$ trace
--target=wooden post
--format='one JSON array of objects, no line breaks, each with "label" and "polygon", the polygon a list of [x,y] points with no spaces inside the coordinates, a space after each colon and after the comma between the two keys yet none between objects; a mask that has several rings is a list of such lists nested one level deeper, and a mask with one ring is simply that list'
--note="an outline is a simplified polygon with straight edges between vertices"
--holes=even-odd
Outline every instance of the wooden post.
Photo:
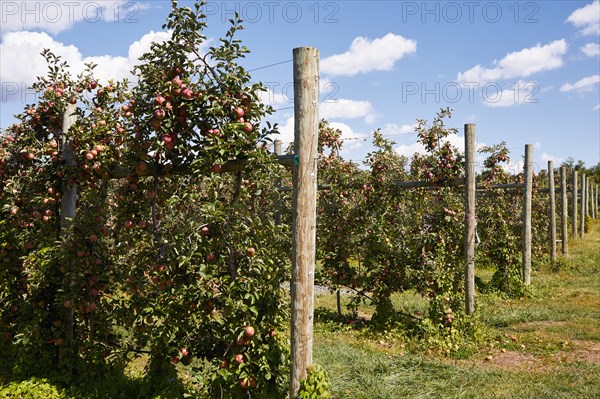
[{"label": "wooden post", "polygon": [[568,253],[568,208],[567,189],[566,185],[567,179],[567,175],[566,166],[561,166],[560,172],[561,174],[561,243],[562,255],[566,256]]},{"label": "wooden post", "polygon": [[556,262],[556,220],[556,212],[555,193],[554,170],[553,161],[549,159],[548,164],[548,180],[549,184],[550,214],[549,232],[550,246],[550,255],[552,263]]},{"label": "wooden post", "polygon": [[[279,197],[275,203],[275,224],[280,226],[281,222],[281,201]],[[282,156],[282,141],[277,138],[274,142],[274,151],[277,156]],[[277,189],[281,189],[281,180],[278,176],[275,181],[275,185]],[[281,196],[281,191],[277,194]]]},{"label": "wooden post", "polygon": [[588,175],[588,177],[586,177],[586,202],[585,200],[586,206],[586,215],[591,217],[590,200],[591,184],[591,180]]},{"label": "wooden post", "polygon": [[594,216],[595,214],[596,219],[598,219],[598,186],[596,183],[596,190],[594,190],[594,203],[596,204],[595,208],[596,210]]},{"label": "wooden post", "polygon": [[572,224],[571,228],[572,232],[572,236],[575,240],[578,236],[578,208],[577,210],[578,204],[578,172],[573,170],[572,194]]},{"label": "wooden post", "polygon": [[580,227],[580,237],[583,238],[585,234],[585,213],[586,209],[585,205],[586,201],[586,186],[587,182],[586,179],[586,175],[582,173],[581,179],[580,210]]},{"label": "wooden post", "polygon": [[595,221],[597,218],[597,212],[595,198],[595,194],[597,190],[597,186],[595,185],[595,181],[592,181],[591,188],[591,195],[590,200],[591,198],[591,207],[592,217]]},{"label": "wooden post", "polygon": [[[67,236],[76,216],[76,207],[78,191],[75,183],[70,184],[65,180],[62,185],[62,191],[60,221],[60,236],[63,237]],[[61,138],[61,145],[62,159],[67,167],[76,165],[74,157],[74,153],[72,141],[68,136],[69,130],[76,120],[76,106],[70,103],[66,108],[63,115],[63,122]],[[63,320],[65,331],[65,345],[59,346],[58,360],[60,368],[65,364],[65,357],[66,353],[72,345],[74,332],[74,322],[73,309],[69,307],[64,309]],[[71,281],[69,286],[73,286],[73,281]],[[73,277],[69,272],[68,276]]]},{"label": "wooden post", "polygon": [[532,193],[533,171],[533,145],[527,144],[525,148],[524,172],[523,203],[522,252],[523,281],[525,285],[530,285],[531,265],[531,247],[532,243],[531,230]]},{"label": "wooden post", "polygon": [[311,47],[302,47],[293,49],[294,85],[294,107],[295,111],[294,142],[295,159],[293,171],[293,243],[291,292],[292,302],[291,325],[291,364],[290,397],[294,399],[299,389],[300,381],[306,377],[308,368],[312,363],[314,296],[314,275],[316,239],[317,153],[318,134],[319,68],[319,50]]},{"label": "wooden post", "polygon": [[475,264],[474,260],[475,254],[476,211],[476,186],[475,163],[476,138],[475,129],[475,124],[464,124],[465,144],[465,231],[464,235],[465,243],[465,311],[467,315],[473,314],[475,309],[474,302],[475,280]]}]

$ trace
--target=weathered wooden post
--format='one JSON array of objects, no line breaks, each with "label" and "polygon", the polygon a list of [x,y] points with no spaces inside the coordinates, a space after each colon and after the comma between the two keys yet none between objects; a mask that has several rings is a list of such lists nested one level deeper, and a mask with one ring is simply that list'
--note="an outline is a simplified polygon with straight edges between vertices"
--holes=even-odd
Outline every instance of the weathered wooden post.
[{"label": "weathered wooden post", "polygon": [[295,160],[293,170],[293,242],[291,291],[292,303],[291,326],[291,365],[290,398],[294,398],[299,390],[300,381],[307,376],[307,367],[312,364],[314,298],[314,276],[316,239],[317,154],[318,133],[319,69],[319,50],[311,47],[302,47],[293,49],[294,87],[294,107],[295,111],[294,142]]},{"label": "weathered wooden post", "polygon": [[598,186],[597,184],[595,185],[596,189],[594,191],[594,204],[596,204],[594,208],[595,210],[594,216],[598,219]]},{"label": "weathered wooden post", "polygon": [[578,195],[578,171],[573,171],[572,195],[572,224],[571,228],[573,237],[575,240],[578,236],[578,200],[579,202]]},{"label": "weathered wooden post", "polygon": [[580,219],[579,223],[580,231],[580,237],[584,238],[585,232],[585,217],[586,205],[585,207],[586,201],[586,187],[587,183],[586,179],[586,175],[582,173],[581,178],[581,189],[580,200],[581,198],[580,207]]},{"label": "weathered wooden post", "polygon": [[566,166],[561,166],[560,172],[561,174],[561,247],[563,256],[568,254],[568,214],[567,185],[566,187],[567,179],[567,175]]},{"label": "weathered wooden post", "polygon": [[549,159],[548,164],[548,181],[549,185],[550,215],[549,231],[550,249],[550,255],[552,263],[556,262],[556,256],[557,258],[556,249],[556,212],[555,193],[554,170],[553,161]]},{"label": "weathered wooden post", "polygon": [[[60,221],[60,236],[63,238],[69,234],[71,227],[76,216],[76,207],[78,191],[77,186],[73,181],[65,180],[62,185],[62,191]],[[74,157],[74,153],[72,141],[68,136],[68,132],[76,120],[76,105],[68,104],[64,112],[63,117],[62,133],[60,137],[61,141],[61,153],[64,164],[68,167],[76,165]],[[74,322],[73,309],[70,307],[65,307],[63,315],[63,320],[65,331],[65,345],[60,346],[58,356],[59,366],[65,365],[65,354],[72,345],[74,332]]]},{"label": "weathered wooden post", "polygon": [[532,194],[533,172],[533,145],[528,143],[525,147],[524,169],[523,204],[522,253],[523,281],[525,285],[530,285],[531,265],[531,247],[532,243],[531,230]]},{"label": "weathered wooden post", "polygon": [[465,250],[464,254],[465,258],[465,311],[467,315],[473,314],[475,309],[474,301],[475,281],[475,243],[476,221],[476,183],[475,160],[476,141],[475,124],[464,124],[465,144]]},{"label": "weathered wooden post", "polygon": [[[275,203],[275,213],[274,217],[276,226],[281,224],[281,201],[279,197]],[[282,155],[282,141],[277,138],[274,142],[274,151],[277,156]],[[275,181],[275,185],[277,189],[281,188],[281,180],[278,176]],[[277,194],[281,195],[281,191]]]}]

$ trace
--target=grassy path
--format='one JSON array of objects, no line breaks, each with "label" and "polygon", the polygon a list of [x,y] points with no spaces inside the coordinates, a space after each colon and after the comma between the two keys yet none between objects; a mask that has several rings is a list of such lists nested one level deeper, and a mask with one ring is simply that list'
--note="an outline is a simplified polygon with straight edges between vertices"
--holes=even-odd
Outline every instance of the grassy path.
[{"label": "grassy path", "polygon": [[[547,399],[562,398],[585,399],[600,398],[600,224],[595,224],[585,239],[572,242],[568,258],[560,271],[540,270],[533,273],[534,297],[523,300],[505,300],[492,295],[479,295],[477,312],[493,337],[489,346],[481,347],[466,359],[456,360],[405,349],[405,343],[392,336],[372,339],[358,329],[345,327],[322,321],[315,325],[315,361],[325,367],[332,379],[335,398],[369,399],[428,398],[516,398]],[[335,308],[333,295],[322,294],[316,304],[330,310]]]}]

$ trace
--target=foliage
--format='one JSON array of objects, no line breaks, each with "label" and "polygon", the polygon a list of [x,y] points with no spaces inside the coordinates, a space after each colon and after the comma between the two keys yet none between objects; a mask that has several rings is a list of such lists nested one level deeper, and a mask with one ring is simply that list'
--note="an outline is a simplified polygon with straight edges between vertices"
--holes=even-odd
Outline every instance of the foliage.
[{"label": "foliage", "polygon": [[317,364],[313,364],[307,370],[307,377],[300,382],[300,388],[297,397],[300,399],[326,399],[330,398],[330,388],[331,384],[325,370]]},{"label": "foliage", "polygon": [[[220,44],[201,54],[206,25],[201,2],[190,8],[174,4],[165,26],[172,34],[168,41],[153,44],[134,71],[137,81],[131,88],[127,81],[99,83],[93,76],[94,64],[74,79],[69,75],[67,63],[45,50],[50,72],[34,85],[41,98],[18,116],[21,122],[8,129],[0,150],[0,247],[2,262],[0,285],[1,333],[15,351],[15,370],[26,373],[54,370],[64,378],[92,379],[109,368],[122,368],[131,354],[148,353],[151,359],[147,371],[149,392],[173,391],[177,364],[190,365],[195,358],[210,361],[212,394],[246,398],[247,394],[276,396],[285,391],[288,365],[287,344],[281,333],[287,319],[286,297],[281,285],[287,278],[288,225],[274,225],[272,212],[265,212],[278,196],[270,178],[278,166],[268,150],[268,137],[274,130],[271,125],[259,126],[271,110],[258,100],[262,85],[250,82],[250,75],[237,63],[248,51],[235,36],[242,28],[236,16]],[[77,217],[73,220],[61,220],[64,193],[77,190]],[[245,170],[224,174],[227,162],[245,161]],[[75,109],[73,126],[67,130],[63,116],[68,106]]]}]

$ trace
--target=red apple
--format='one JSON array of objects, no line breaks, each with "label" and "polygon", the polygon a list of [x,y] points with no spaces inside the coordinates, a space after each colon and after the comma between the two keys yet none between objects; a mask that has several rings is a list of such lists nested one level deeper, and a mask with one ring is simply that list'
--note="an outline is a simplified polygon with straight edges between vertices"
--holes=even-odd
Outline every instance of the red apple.
[{"label": "red apple", "polygon": [[235,361],[239,364],[243,364],[245,362],[244,355],[242,354],[237,354],[235,357]]},{"label": "red apple", "polygon": [[246,255],[250,257],[254,257],[256,254],[256,249],[252,247],[248,247],[246,251]]},{"label": "red apple", "polygon": [[189,100],[194,98],[194,94],[192,90],[188,88],[186,88],[181,91],[181,94],[184,98]]},{"label": "red apple", "polygon": [[219,365],[219,368],[224,369],[226,369],[230,367],[230,363],[229,360],[225,359],[221,361]]},{"label": "red apple", "polygon": [[245,122],[243,128],[244,132],[249,133],[253,131],[253,125],[249,122]]},{"label": "red apple", "polygon": [[249,337],[252,337],[254,335],[255,331],[253,327],[251,326],[246,326],[244,330],[245,335]]},{"label": "red apple", "polygon": [[167,100],[164,97],[159,95],[159,96],[156,97],[154,101],[156,105],[161,106]]},{"label": "red apple", "polygon": [[218,164],[213,164],[211,168],[211,172],[216,173],[221,173],[222,169],[222,165]]},{"label": "red apple", "polygon": [[239,118],[244,116],[245,112],[243,108],[239,107],[236,107],[234,110],[234,114]]},{"label": "red apple", "polygon": [[166,115],[166,113],[164,109],[160,108],[154,111],[154,117],[158,119],[159,120],[163,120]]}]

